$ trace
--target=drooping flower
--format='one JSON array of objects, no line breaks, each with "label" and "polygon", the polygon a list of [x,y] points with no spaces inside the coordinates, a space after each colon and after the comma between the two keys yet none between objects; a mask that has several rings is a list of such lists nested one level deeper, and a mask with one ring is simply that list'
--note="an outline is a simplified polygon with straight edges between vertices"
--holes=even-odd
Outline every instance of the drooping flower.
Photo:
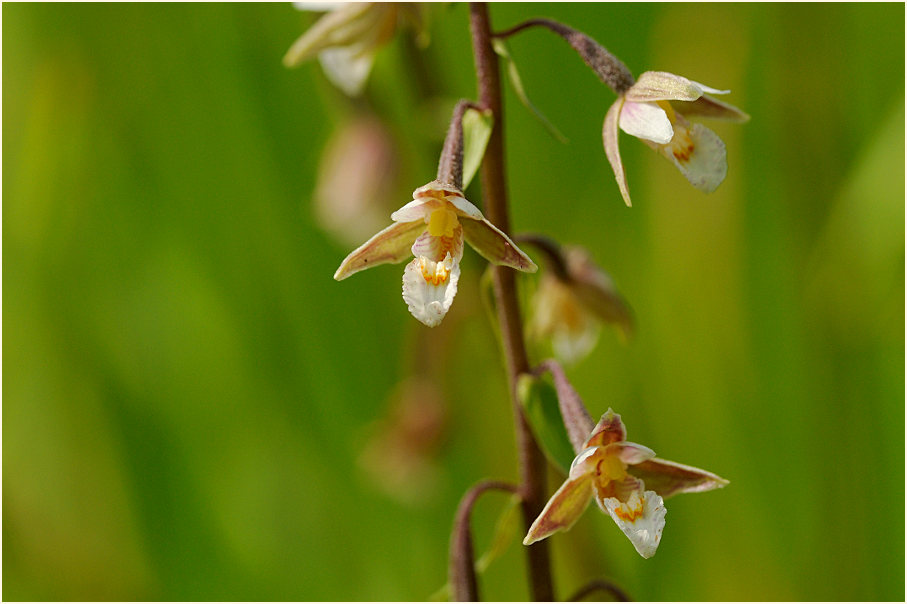
[{"label": "drooping flower", "polygon": [[630,540],[639,554],[646,558],[653,556],[660,542],[666,513],[663,499],[679,493],[701,492],[723,487],[729,482],[704,470],[656,458],[654,452],[647,447],[626,440],[626,430],[619,415],[609,409],[593,429],[571,466],[567,480],[551,498],[540,515],[531,526],[523,542],[526,546],[561,530],[569,530],[594,498],[603,512],[608,513]]},{"label": "drooping flower", "polygon": [[377,51],[391,39],[400,23],[408,21],[422,30],[423,18],[421,10],[415,3],[299,2],[295,6],[302,10],[329,11],[293,44],[284,57],[283,62],[288,67],[293,67],[317,55],[327,78],[349,96],[358,96],[364,87],[374,62]]},{"label": "drooping flower", "polygon": [[610,276],[595,263],[588,251],[579,246],[561,246],[544,238],[533,236],[523,236],[518,240],[532,243],[545,250],[544,256],[549,260],[546,271],[542,275],[537,289],[531,300],[531,312],[527,333],[535,341],[549,340],[556,357],[566,363],[575,363],[589,354],[598,342],[602,322],[618,326],[625,337],[629,337],[633,329],[633,321],[629,307],[617,290]]},{"label": "drooping flower", "polygon": [[413,191],[413,200],[392,214],[393,224],[378,233],[346,257],[334,275],[335,280],[342,280],[357,272],[380,264],[401,262],[411,255],[415,258],[405,267],[403,279],[403,296],[412,315],[427,326],[432,327],[439,325],[451,306],[457,290],[464,240],[489,262],[527,272],[536,272],[537,266],[506,235],[485,219],[480,210],[467,200],[456,186],[435,180]]},{"label": "drooping flower", "polygon": [[687,116],[700,116],[743,122],[748,120],[749,116],[735,107],[717,100],[707,94],[729,94],[729,90],[718,90],[667,72],[644,72],[638,80],[623,92],[609,109],[604,120],[603,141],[605,152],[614,172],[622,195],[628,206],[631,202],[618,146],[618,133],[619,129],[640,139],[671,161],[695,187],[705,192],[713,192],[725,178],[727,170],[726,149],[724,143],[714,132],[698,123],[692,124],[686,120]]}]

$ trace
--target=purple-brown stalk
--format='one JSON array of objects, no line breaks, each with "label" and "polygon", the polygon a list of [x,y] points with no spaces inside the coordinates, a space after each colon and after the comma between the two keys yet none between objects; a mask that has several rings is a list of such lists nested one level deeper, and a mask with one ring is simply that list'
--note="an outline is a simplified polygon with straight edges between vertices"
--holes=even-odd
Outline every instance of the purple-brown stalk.
[{"label": "purple-brown stalk", "polygon": [[[526,531],[543,509],[546,501],[545,478],[546,461],[533,437],[517,395],[517,382],[520,375],[530,371],[524,340],[519,306],[516,293],[515,274],[511,268],[493,266],[495,297],[505,356],[512,404],[515,418],[516,443],[518,450],[520,482],[519,488]],[[470,27],[477,74],[479,105],[493,113],[493,127],[480,170],[485,214],[492,223],[505,233],[510,231],[508,208],[503,136],[503,111],[498,60],[491,44],[491,28],[486,3],[470,3]],[[527,547],[530,594],[534,601],[554,601],[554,593],[548,545],[545,540]]]}]

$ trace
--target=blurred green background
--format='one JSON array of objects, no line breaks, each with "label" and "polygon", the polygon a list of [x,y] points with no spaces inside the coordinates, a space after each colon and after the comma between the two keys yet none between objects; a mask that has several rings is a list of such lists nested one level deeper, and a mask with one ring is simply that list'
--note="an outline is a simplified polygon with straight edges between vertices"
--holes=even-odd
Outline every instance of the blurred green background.
[{"label": "blurred green background", "polygon": [[[281,65],[282,54],[314,18],[287,5],[3,5],[3,597],[8,600],[423,600],[445,583],[448,536],[458,499],[478,479],[516,477],[512,422],[499,355],[478,295],[482,259],[467,251],[457,302],[441,329],[427,330],[410,317],[400,297],[401,266],[377,268],[338,284],[330,276],[367,227],[357,221],[377,209],[377,226],[433,175],[452,101],[476,94],[465,4],[435,8],[430,47],[420,52],[404,34],[380,52],[365,99],[351,103],[325,80],[316,62],[291,71]],[[588,579],[607,576],[640,600],[904,600],[904,4],[723,5],[509,4],[490,7],[499,30],[532,16],[548,16],[580,28],[614,51],[633,71],[666,70],[733,92],[727,99],[753,116],[747,125],[708,123],[728,144],[729,177],[714,195],[695,191],[671,165],[626,134],[620,139],[635,207],[624,207],[601,147],[601,120],[614,97],[563,42],[543,30],[528,30],[509,44],[533,101],[570,141],[565,145],[552,138],[507,89],[506,135],[514,226],[586,246],[633,305],[639,332],[627,345],[608,330],[593,354],[568,372],[594,416],[611,407],[623,415],[630,437],[669,459],[703,467],[731,480],[726,490],[671,499],[663,543],[654,559],[642,560],[610,520],[591,508],[571,532],[552,538],[558,594],[565,599]],[[345,176],[381,164],[383,202],[335,219],[330,232],[313,199],[321,164]],[[363,115],[381,117],[375,162],[322,158],[327,141]],[[480,580],[487,600],[526,599],[522,547],[515,542]],[[476,548],[487,548],[504,496],[489,495],[474,510]],[[482,204],[475,184],[467,196]]]}]

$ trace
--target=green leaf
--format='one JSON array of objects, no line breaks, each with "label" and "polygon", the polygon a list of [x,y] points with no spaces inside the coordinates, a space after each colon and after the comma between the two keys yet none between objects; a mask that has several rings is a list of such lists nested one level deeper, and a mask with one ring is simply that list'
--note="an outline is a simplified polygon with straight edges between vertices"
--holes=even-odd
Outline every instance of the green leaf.
[{"label": "green leaf", "polygon": [[559,407],[557,393],[554,387],[546,381],[525,374],[519,378],[518,393],[533,433],[549,460],[565,474],[567,474],[574,458],[575,454],[562,420]]},{"label": "green leaf", "polygon": [[493,128],[493,115],[491,111],[478,111],[469,107],[463,116],[462,121],[464,141],[463,180],[463,190],[467,188],[481,164],[490,135]]},{"label": "green leaf", "polygon": [[495,52],[504,59],[511,84],[519,99],[530,112],[539,120],[549,133],[553,136],[560,142],[566,144],[568,140],[542,113],[530,100],[527,95],[515,63],[512,58],[504,41],[496,39],[492,41]]},{"label": "green leaf", "polygon": [[502,511],[496,523],[494,534],[488,550],[476,561],[475,566],[477,573],[484,573],[493,561],[499,558],[507,549],[514,539],[520,526],[520,518],[519,507],[520,499],[519,495],[513,495],[506,506]]}]

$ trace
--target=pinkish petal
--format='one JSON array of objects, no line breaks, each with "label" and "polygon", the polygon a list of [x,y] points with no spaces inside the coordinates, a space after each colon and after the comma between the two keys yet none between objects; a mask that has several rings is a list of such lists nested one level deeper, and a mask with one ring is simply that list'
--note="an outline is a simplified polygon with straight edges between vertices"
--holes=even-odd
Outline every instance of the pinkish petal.
[{"label": "pinkish petal", "polygon": [[603,414],[600,420],[586,441],[585,446],[590,447],[599,446],[603,447],[615,442],[626,441],[626,430],[621,420],[620,415],[615,413],[609,408],[607,412]]},{"label": "pinkish petal", "polygon": [[391,219],[397,222],[408,222],[423,221],[427,224],[432,211],[444,205],[443,201],[436,199],[426,197],[416,199],[406,204],[391,215]]},{"label": "pinkish petal", "polygon": [[625,503],[615,498],[609,498],[604,501],[604,507],[618,526],[631,541],[639,554],[645,558],[651,558],[657,550],[665,523],[666,510],[662,498],[652,491],[634,491]]},{"label": "pinkish petal", "polygon": [[741,123],[748,121],[750,116],[736,107],[713,98],[707,95],[703,96],[693,102],[675,101],[671,103],[675,110],[686,117],[697,116],[726,120]]},{"label": "pinkish petal", "polygon": [[665,72],[655,72],[651,71],[642,73],[636,82],[625,94],[628,101],[642,102],[663,101],[693,101],[702,96],[705,92],[718,93],[724,93],[728,91],[721,91],[703,86],[684,77]]},{"label": "pinkish petal", "polygon": [[681,493],[701,492],[724,487],[728,481],[714,474],[694,467],[656,458],[652,458],[641,462],[628,469],[630,473],[644,481],[646,488],[652,490],[665,498]]},{"label": "pinkish petal", "polygon": [[514,244],[510,238],[485,219],[479,220],[473,220],[468,218],[460,221],[466,241],[484,258],[495,265],[507,266],[525,272],[536,272],[538,268],[532,260]]},{"label": "pinkish petal", "polygon": [[551,498],[539,516],[533,523],[523,541],[523,545],[528,545],[545,538],[558,531],[567,530],[573,526],[585,510],[589,503],[592,495],[592,474],[584,474],[576,478],[571,478],[566,481]]},{"label": "pinkish petal", "polygon": [[606,503],[607,499],[614,498],[622,502],[627,502],[635,491],[641,493],[646,489],[643,481],[628,474],[621,480],[611,480],[603,484],[592,483],[596,486],[594,496],[598,505],[603,512],[609,513]]},{"label": "pinkish petal", "polygon": [[457,225],[453,230],[453,235],[449,237],[443,236],[432,236],[428,229],[420,235],[413,244],[411,249],[412,255],[416,257],[423,256],[434,261],[438,261],[443,260],[446,255],[450,254],[454,261],[458,262],[462,259],[463,251],[463,231],[461,223]]},{"label": "pinkish petal", "polygon": [[632,205],[627,185],[625,171],[623,167],[619,151],[619,118],[625,97],[621,96],[610,107],[605,117],[603,128],[603,143],[605,152],[613,171],[623,199],[628,207]]},{"label": "pinkish petal", "polygon": [[699,123],[683,126],[679,122],[675,124],[675,136],[669,145],[661,146],[659,150],[672,161],[693,186],[705,192],[712,192],[723,182],[727,171],[726,148],[723,141],[712,131]]},{"label": "pinkish petal", "polygon": [[569,471],[569,478],[578,478],[583,475],[597,473],[599,463],[603,460],[606,452],[604,447],[593,446],[582,450],[576,457],[571,464]]},{"label": "pinkish petal", "polygon": [[445,199],[456,208],[458,215],[475,220],[483,220],[484,217],[480,210],[473,204],[461,196],[453,195],[448,195]]},{"label": "pinkish petal", "polygon": [[674,132],[670,121],[664,109],[653,103],[641,103],[626,101],[620,113],[619,125],[621,130],[631,135],[660,144],[666,144],[672,139]]},{"label": "pinkish petal", "polygon": [[378,233],[361,246],[348,255],[334,274],[334,279],[340,281],[355,273],[370,267],[386,263],[396,263],[401,262],[410,256],[410,247],[425,225],[419,222],[396,222]]},{"label": "pinkish petal", "polygon": [[605,447],[606,454],[617,456],[624,464],[633,465],[655,457],[655,453],[652,449],[636,443],[623,441],[613,443]]}]

